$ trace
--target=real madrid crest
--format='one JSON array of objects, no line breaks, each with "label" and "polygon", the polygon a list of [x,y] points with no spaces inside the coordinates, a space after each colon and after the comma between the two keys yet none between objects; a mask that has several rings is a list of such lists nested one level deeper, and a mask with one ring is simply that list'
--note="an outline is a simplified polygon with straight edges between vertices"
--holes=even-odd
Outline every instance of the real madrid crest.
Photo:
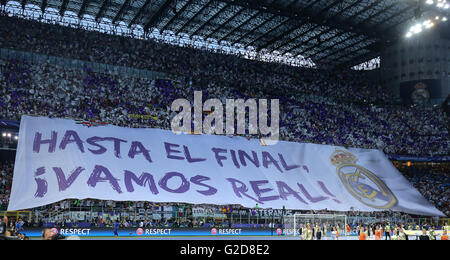
[{"label": "real madrid crest", "polygon": [[349,193],[354,197],[367,206],[378,209],[389,209],[396,205],[398,201],[392,192],[383,181],[370,171],[356,164],[358,158],[351,153],[343,150],[336,149],[332,154],[330,158],[332,164],[337,167],[337,174]]}]

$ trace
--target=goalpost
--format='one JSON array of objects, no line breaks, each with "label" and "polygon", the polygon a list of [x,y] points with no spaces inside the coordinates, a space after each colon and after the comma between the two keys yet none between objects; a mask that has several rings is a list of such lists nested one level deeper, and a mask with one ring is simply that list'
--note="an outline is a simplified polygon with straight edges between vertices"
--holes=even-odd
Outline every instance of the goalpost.
[{"label": "goalpost", "polygon": [[323,235],[323,237],[328,237],[333,236],[333,227],[339,229],[339,237],[348,235],[346,230],[347,224],[347,215],[321,214],[295,214],[293,215],[284,217],[284,234],[292,236],[299,236],[300,227],[306,228],[308,223],[312,229],[317,225],[321,227]]}]

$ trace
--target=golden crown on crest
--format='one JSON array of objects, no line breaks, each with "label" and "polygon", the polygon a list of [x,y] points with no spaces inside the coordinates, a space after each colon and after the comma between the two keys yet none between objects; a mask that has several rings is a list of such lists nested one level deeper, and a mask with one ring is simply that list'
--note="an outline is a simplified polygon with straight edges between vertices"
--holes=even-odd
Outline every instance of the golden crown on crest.
[{"label": "golden crown on crest", "polygon": [[355,164],[358,160],[356,156],[349,152],[343,150],[337,149],[335,149],[330,158],[331,163],[336,166],[338,166],[344,164]]}]

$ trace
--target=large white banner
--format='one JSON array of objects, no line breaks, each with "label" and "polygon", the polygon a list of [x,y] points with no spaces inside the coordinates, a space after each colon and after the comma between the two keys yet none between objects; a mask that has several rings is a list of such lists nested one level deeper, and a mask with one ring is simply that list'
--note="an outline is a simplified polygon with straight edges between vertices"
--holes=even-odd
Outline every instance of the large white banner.
[{"label": "large white banner", "polygon": [[176,135],[170,131],[154,129],[133,129],[110,126],[87,127],[70,120],[23,116],[20,127],[19,140],[9,207],[10,211],[28,209],[68,199],[94,199],[124,201],[179,202],[198,204],[214,204],[218,205],[239,204],[246,207],[277,208],[313,210],[360,211],[382,211],[389,210],[426,215],[443,215],[423,197],[397,170],[380,150],[349,149],[323,145],[282,142],[269,146],[263,146],[259,140],[234,137],[203,135]]}]

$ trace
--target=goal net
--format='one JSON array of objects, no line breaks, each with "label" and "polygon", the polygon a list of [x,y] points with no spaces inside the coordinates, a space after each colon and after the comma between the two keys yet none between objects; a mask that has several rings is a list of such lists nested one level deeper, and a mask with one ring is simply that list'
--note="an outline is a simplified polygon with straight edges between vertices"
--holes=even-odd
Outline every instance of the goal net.
[{"label": "goal net", "polygon": [[338,237],[346,236],[347,219],[347,215],[319,214],[296,214],[284,217],[283,234],[290,236],[301,236],[303,237],[308,226],[315,231],[320,230],[323,238]]}]

